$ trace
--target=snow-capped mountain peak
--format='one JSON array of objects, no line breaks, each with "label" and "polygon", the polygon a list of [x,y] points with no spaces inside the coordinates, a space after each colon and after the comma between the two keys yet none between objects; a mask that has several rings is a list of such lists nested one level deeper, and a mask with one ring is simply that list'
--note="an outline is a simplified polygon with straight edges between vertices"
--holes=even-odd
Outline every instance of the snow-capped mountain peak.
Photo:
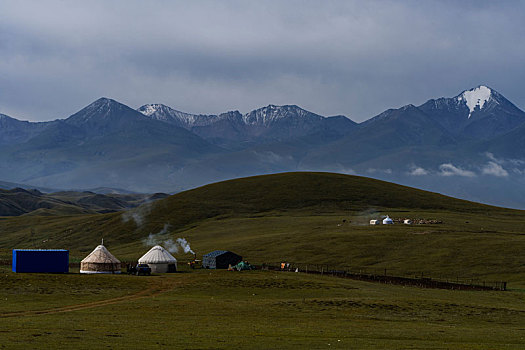
[{"label": "snow-capped mountain peak", "polygon": [[147,116],[150,116],[159,110],[164,106],[160,104],[148,104],[143,106],[141,106],[139,111],[143,114]]},{"label": "snow-capped mountain peak", "polygon": [[195,126],[200,126],[209,124],[210,120],[216,118],[217,116],[200,115],[196,115],[183,112],[173,109],[171,107],[161,104],[146,104],[138,109],[139,112],[151,118],[171,123],[183,128],[190,129]]},{"label": "snow-capped mountain peak", "polygon": [[250,112],[241,116],[238,111],[229,112],[218,115],[197,115],[181,112],[161,104],[148,104],[139,108],[138,111],[151,118],[172,123],[187,129],[192,129],[193,127],[206,126],[226,119],[238,122],[245,126],[269,127],[276,122],[283,120],[296,120],[296,121],[313,119],[316,120],[326,119],[323,117],[302,109],[294,105],[276,106],[278,105],[269,105]]},{"label": "snow-capped mountain peak", "polygon": [[318,120],[324,119],[324,117],[315,114],[307,111],[295,105],[290,105],[278,106],[270,104],[266,107],[263,107],[243,115],[243,120],[246,125],[256,125],[267,126],[279,120],[295,118],[297,120],[311,118]]},{"label": "snow-capped mountain peak", "polygon": [[470,119],[477,106],[479,110],[483,109],[486,102],[491,98],[492,94],[492,90],[486,86],[482,85],[478,87],[464,92],[458,97],[458,101],[462,101],[466,104],[469,109],[469,113],[468,118]]}]

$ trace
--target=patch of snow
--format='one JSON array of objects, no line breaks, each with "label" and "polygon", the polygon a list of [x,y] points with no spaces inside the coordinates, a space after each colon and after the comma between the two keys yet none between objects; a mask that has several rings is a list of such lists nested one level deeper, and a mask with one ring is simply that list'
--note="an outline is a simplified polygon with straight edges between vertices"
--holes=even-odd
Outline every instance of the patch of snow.
[{"label": "patch of snow", "polygon": [[153,114],[157,111],[159,106],[157,105],[155,105],[149,104],[142,107],[139,111],[143,114],[147,116],[151,116]]},{"label": "patch of snow", "polygon": [[181,112],[161,104],[148,104],[139,108],[138,111],[145,115],[158,120],[169,121],[176,121],[182,126],[188,129],[199,126],[207,126],[212,124],[221,120],[231,120],[246,125],[250,125],[268,127],[278,120],[287,119],[298,121],[315,118],[324,119],[325,117],[315,115],[296,106],[282,106],[270,105],[253,111],[243,115],[237,112],[229,112],[218,115],[197,115]]},{"label": "patch of snow", "polygon": [[490,99],[492,91],[488,87],[484,86],[480,86],[476,88],[468,91],[465,91],[462,95],[458,97],[458,101],[464,101],[469,109],[469,113],[468,117],[469,119],[477,106],[478,106],[481,111],[486,102]]},{"label": "patch of snow", "polygon": [[244,124],[249,125],[269,126],[276,121],[284,119],[294,119],[299,120],[313,117],[322,119],[325,117],[317,116],[298,107],[293,105],[278,106],[274,105],[268,105],[268,106],[253,111],[243,115],[242,120]]},{"label": "patch of snow", "polygon": [[139,108],[138,111],[145,115],[157,120],[166,121],[173,121],[179,124],[178,125],[189,129],[195,126],[202,126],[210,124],[213,120],[217,119],[217,116],[211,115],[212,116],[204,115],[195,115],[178,111],[171,108],[167,106],[160,104],[148,104]]}]

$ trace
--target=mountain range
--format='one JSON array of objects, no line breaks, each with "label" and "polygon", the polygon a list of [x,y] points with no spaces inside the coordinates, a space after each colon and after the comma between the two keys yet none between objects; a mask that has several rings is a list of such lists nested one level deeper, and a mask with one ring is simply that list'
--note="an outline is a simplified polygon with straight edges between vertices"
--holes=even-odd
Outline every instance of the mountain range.
[{"label": "mountain range", "polygon": [[39,216],[87,214],[114,212],[137,207],[137,206],[167,197],[169,195],[161,193],[150,194],[101,194],[89,191],[76,192],[70,191],[64,191],[47,194],[35,189],[29,190],[18,188],[8,190],[0,189],[0,216],[40,215]]},{"label": "mountain range", "polygon": [[29,183],[42,187],[66,189],[112,187],[141,192],[174,192],[221,180],[245,176],[279,172],[309,170],[338,172],[364,175],[496,205],[525,208],[525,156],[522,151],[525,146],[525,113],[492,88],[482,85],[449,98],[432,99],[419,106],[410,105],[388,110],[362,123],[356,123],[344,116],[325,117],[292,105],[279,106],[269,105],[244,114],[234,111],[213,115],[201,115],[182,112],[161,104],[147,104],[136,110],[111,99],[101,98],[66,119],[36,123],[22,121],[0,114],[0,180],[19,183]]}]

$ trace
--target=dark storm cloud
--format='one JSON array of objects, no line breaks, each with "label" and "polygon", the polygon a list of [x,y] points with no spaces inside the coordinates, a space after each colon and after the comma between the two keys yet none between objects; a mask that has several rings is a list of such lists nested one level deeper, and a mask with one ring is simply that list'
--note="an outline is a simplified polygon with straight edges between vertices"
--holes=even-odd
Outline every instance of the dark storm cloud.
[{"label": "dark storm cloud", "polygon": [[219,113],[233,108],[244,112],[268,104],[296,104],[322,115],[344,114],[359,122],[387,109],[410,103],[419,104],[432,97],[451,96],[479,84],[486,84],[498,90],[520,107],[525,107],[521,84],[525,74],[525,48],[521,43],[525,30],[522,18],[524,2],[404,1],[354,1],[198,1],[188,2],[154,1],[129,1],[55,1],[3,1],[0,6],[0,112],[23,119],[42,120],[66,117],[100,96],[112,97],[135,108],[146,103],[165,103],[177,109],[194,113]]}]

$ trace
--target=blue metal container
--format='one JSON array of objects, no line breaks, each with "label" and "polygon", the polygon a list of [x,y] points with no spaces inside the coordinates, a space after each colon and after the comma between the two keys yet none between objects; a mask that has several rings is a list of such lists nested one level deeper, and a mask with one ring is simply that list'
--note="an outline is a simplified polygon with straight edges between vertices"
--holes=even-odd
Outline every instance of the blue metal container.
[{"label": "blue metal container", "polygon": [[13,249],[12,256],[12,271],[15,272],[42,273],[69,273],[69,251],[61,249]]}]

